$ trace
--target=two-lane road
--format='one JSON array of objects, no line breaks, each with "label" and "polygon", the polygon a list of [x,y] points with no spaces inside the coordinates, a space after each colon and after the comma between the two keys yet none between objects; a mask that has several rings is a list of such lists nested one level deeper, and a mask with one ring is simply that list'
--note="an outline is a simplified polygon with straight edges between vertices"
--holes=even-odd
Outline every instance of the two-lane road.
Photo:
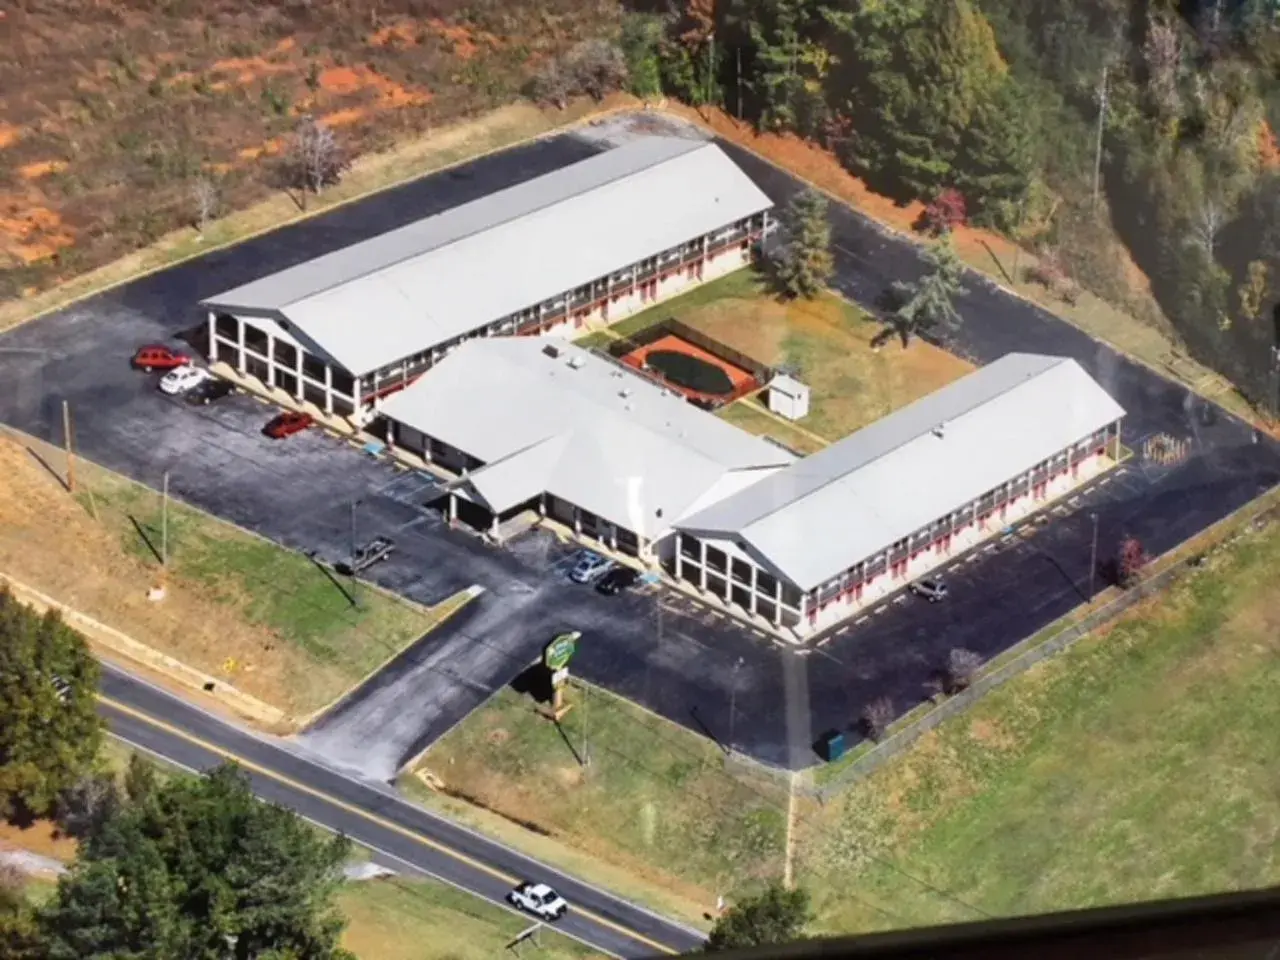
[{"label": "two-lane road", "polygon": [[189,769],[204,770],[230,758],[246,770],[259,797],[285,806],[326,828],[343,833],[354,841],[501,906],[514,884],[531,878],[552,884],[570,903],[570,913],[554,928],[607,954],[627,958],[690,952],[702,947],[701,935],[533,860],[400,799],[383,785],[360,781],[325,766],[286,743],[251,734],[104,663],[100,710],[115,737]]}]

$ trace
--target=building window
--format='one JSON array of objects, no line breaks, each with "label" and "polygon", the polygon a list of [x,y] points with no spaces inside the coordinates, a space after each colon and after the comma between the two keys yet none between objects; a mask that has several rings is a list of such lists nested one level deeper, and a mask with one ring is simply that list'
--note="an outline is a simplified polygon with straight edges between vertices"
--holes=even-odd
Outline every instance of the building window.
[{"label": "building window", "polygon": [[757,571],[757,591],[770,596],[774,595],[777,589],[777,581],[773,576],[763,571]]},{"label": "building window", "polygon": [[246,348],[252,350],[259,355],[265,358],[268,352],[268,338],[265,331],[246,323],[244,327],[244,335]]},{"label": "building window", "polygon": [[304,351],[302,359],[302,366],[304,375],[321,384],[325,383],[325,373],[326,365],[323,361]]},{"label": "building window", "polygon": [[354,412],[354,405],[348,400],[335,396],[332,400],[332,407],[334,414],[341,416],[351,416]]},{"label": "building window", "polygon": [[709,569],[722,573],[726,571],[727,559],[725,553],[720,549],[712,547],[706,547],[706,564]]},{"label": "building window", "polygon": [[354,378],[346,371],[336,368],[332,368],[332,389],[336,392],[350,396],[354,396]]},{"label": "building window", "polygon": [[699,540],[686,534],[680,535],[680,552],[686,559],[690,559],[696,561],[700,561]]},{"label": "building window", "polygon": [[274,359],[276,364],[290,369],[294,369],[297,363],[297,348],[292,344],[284,340],[276,339],[274,342]]},{"label": "building window", "polygon": [[782,602],[786,606],[798,609],[800,605],[802,596],[801,592],[791,584],[784,583],[782,589]]},{"label": "building window", "polygon": [[740,559],[734,558],[732,561],[732,576],[735,581],[744,584],[751,584],[751,565]]},{"label": "building window", "polygon": [[233,316],[226,314],[217,314],[215,321],[215,329],[218,334],[238,342],[239,334],[239,321]]},{"label": "building window", "polygon": [[325,409],[325,392],[324,388],[304,380],[303,387],[303,398],[305,402],[312,404],[321,409]]}]

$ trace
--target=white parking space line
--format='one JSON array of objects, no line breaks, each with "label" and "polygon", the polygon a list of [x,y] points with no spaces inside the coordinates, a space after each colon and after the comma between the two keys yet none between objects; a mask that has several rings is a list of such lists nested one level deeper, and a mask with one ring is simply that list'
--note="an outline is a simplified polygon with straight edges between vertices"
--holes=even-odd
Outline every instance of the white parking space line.
[{"label": "white parking space line", "polygon": [[870,617],[869,615],[865,615],[858,618],[854,621],[855,625],[860,625],[865,623],[869,621]]},{"label": "white parking space line", "polygon": [[888,604],[884,604],[876,608],[873,613],[878,615],[888,609]]}]

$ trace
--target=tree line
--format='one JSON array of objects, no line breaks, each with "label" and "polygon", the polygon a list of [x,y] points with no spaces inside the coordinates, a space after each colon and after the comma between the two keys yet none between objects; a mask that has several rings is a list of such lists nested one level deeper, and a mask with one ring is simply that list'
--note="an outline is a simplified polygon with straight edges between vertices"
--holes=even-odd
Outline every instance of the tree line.
[{"label": "tree line", "polygon": [[99,759],[106,731],[95,710],[99,670],[83,638],[52,612],[40,616],[0,586],[0,815],[17,823],[52,817],[61,831],[78,839],[77,857],[47,902],[33,906],[15,872],[0,872],[0,955],[7,960],[300,960],[355,960],[338,945],[344,923],[333,902],[350,845],[344,838],[323,835],[286,809],[257,801],[243,772],[228,764],[203,777],[161,776],[150,763],[135,754],[122,778],[108,771]]},{"label": "tree line", "polygon": [[1073,300],[1076,282],[1120,302],[1131,294],[1111,252],[1118,237],[1150,279],[1162,310],[1193,354],[1226,374],[1256,399],[1272,400],[1271,351],[1280,329],[1272,310],[1280,258],[1280,154],[1270,132],[1280,126],[1280,33],[1272,0],[744,0],[645,0],[624,22],[618,42],[622,65],[611,75],[639,96],[671,95],[690,103],[718,105],[765,130],[794,132],[829,149],[877,190],[902,201],[960,203],[966,219],[1037,247],[1042,265],[1028,275]]}]

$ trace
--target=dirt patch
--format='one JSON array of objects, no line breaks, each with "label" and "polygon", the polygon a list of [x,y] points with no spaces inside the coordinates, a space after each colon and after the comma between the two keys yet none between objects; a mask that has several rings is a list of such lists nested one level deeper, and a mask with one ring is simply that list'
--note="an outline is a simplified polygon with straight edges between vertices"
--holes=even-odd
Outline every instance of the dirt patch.
[{"label": "dirt patch", "polygon": [[59,251],[75,243],[75,234],[65,227],[59,214],[29,199],[9,196],[0,200],[0,261],[6,257],[26,265],[34,264],[55,257]]},{"label": "dirt patch", "polygon": [[42,857],[47,857],[65,864],[71,863],[76,856],[77,843],[73,838],[63,835],[51,820],[39,820],[23,828],[0,820],[0,849],[28,851]]},{"label": "dirt patch", "polygon": [[368,4],[329,0],[247,7],[242,1],[210,0],[194,18],[188,5],[86,4],[54,0],[7,11],[6,31],[22,38],[9,61],[11,80],[0,138],[11,172],[61,156],[69,161],[61,176],[41,176],[42,203],[69,227],[66,239],[7,253],[17,268],[0,274],[0,301],[33,287],[42,291],[148,245],[192,221],[191,181],[201,170],[218,171],[224,210],[241,210],[275,194],[276,179],[266,166],[273,152],[261,146],[288,132],[303,111],[334,118],[345,150],[354,157],[389,148],[390,144],[509,103],[523,86],[538,57],[556,56],[586,38],[614,27],[619,11],[611,5],[584,7],[575,0],[517,0],[499,7],[436,7],[436,17],[381,17]]},{"label": "dirt patch", "polygon": [[45,160],[22,165],[18,169],[19,175],[26,180],[35,180],[66,169],[68,162],[61,160]]}]

